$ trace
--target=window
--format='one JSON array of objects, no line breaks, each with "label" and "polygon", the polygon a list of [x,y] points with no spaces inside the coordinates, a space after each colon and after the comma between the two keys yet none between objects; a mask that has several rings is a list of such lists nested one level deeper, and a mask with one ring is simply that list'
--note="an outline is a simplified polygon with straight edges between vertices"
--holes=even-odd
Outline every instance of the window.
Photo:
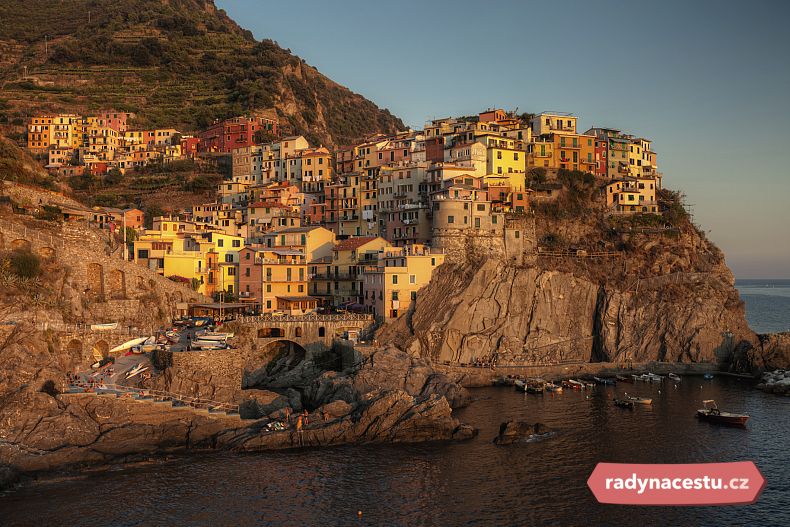
[{"label": "window", "polygon": [[447,220],[448,224],[453,224],[454,222],[454,217],[453,215],[449,215]]},{"label": "window", "polygon": [[396,274],[392,275],[392,284],[398,284],[398,275],[394,275]]},{"label": "window", "polygon": [[417,293],[416,291],[412,291],[410,295],[412,301],[416,301]]},{"label": "window", "polygon": [[245,260],[250,260],[250,254],[251,254],[250,252],[246,252],[245,255]]},{"label": "window", "polygon": [[318,336],[320,337],[324,337],[326,332],[325,327],[319,327],[318,330]]},{"label": "window", "polygon": [[497,151],[497,159],[502,159],[502,153],[501,151]]},{"label": "window", "polygon": [[245,270],[245,275],[246,277],[250,277],[250,273],[251,269],[248,267],[246,267]]},{"label": "window", "polygon": [[416,275],[409,275],[409,283],[412,284],[416,284]]},{"label": "window", "polygon": [[217,246],[219,247],[223,247],[224,245],[224,240],[220,238],[220,239],[217,240]]},{"label": "window", "polygon": [[235,267],[228,267],[227,270],[227,275],[230,276],[235,276]]},{"label": "window", "polygon": [[149,251],[144,249],[139,249],[138,252],[138,258],[141,259],[145,259],[149,258]]},{"label": "window", "polygon": [[240,247],[241,241],[239,240],[232,240],[232,247]]},{"label": "window", "polygon": [[225,255],[225,262],[228,263],[232,263],[234,262],[233,255],[229,253]]},{"label": "window", "polygon": [[514,235],[515,239],[519,239],[520,237],[520,231],[515,231]]},{"label": "window", "polygon": [[485,208],[485,204],[477,204],[476,209],[478,210],[476,211],[480,211],[484,212],[486,210]]}]

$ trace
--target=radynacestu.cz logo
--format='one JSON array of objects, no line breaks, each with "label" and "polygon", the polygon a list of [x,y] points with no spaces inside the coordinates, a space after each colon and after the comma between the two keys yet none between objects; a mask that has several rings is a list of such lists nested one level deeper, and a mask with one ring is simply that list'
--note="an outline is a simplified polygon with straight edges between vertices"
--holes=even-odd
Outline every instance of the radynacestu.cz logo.
[{"label": "radynacestu.cz logo", "polygon": [[765,480],[753,462],[735,462],[729,463],[673,464],[631,464],[599,463],[588,480],[588,485],[600,503],[643,505],[704,505],[747,504],[755,502],[765,484]]}]

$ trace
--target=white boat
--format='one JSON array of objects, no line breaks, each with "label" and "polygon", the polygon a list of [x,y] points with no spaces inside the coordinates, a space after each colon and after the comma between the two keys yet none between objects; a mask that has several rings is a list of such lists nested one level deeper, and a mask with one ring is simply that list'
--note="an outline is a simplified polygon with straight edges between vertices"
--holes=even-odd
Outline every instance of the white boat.
[{"label": "white boat", "polygon": [[126,342],[110,350],[110,353],[114,353],[123,351],[142,344],[150,337],[139,337],[141,338],[136,338]]},{"label": "white boat", "polygon": [[131,369],[126,373],[125,378],[128,379],[141,371],[143,367],[143,363],[138,363],[136,366]]},{"label": "white boat", "polygon": [[679,382],[682,380],[680,376],[674,373],[669,373],[668,375],[669,379],[670,379],[675,382]]},{"label": "white boat", "polygon": [[90,327],[91,330],[96,331],[105,331],[114,330],[118,328],[118,323],[117,322],[113,323],[97,324],[92,324]]},{"label": "white boat", "polygon": [[649,382],[662,382],[664,378],[663,376],[651,373],[647,373],[646,375],[648,383]]},{"label": "white boat", "polygon": [[132,378],[137,375],[149,369],[148,367],[144,367],[138,370],[133,373],[129,374],[126,378],[128,379]]},{"label": "white boat", "polygon": [[192,348],[195,348],[203,350],[211,350],[224,349],[228,346],[224,341],[204,340],[194,340],[191,344]]},{"label": "white boat", "polygon": [[228,338],[232,338],[235,334],[233,333],[206,332],[201,334],[199,333],[197,334],[198,340],[226,341]]}]

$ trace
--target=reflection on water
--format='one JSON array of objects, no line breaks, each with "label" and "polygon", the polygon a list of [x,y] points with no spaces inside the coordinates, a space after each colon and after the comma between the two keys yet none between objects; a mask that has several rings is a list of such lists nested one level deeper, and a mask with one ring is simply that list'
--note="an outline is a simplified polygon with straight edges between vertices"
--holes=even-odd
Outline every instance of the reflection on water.
[{"label": "reflection on water", "polygon": [[[623,385],[616,387],[597,387],[589,399],[582,391],[540,396],[521,394],[507,388],[485,388],[473,392],[478,399],[471,407],[458,412],[459,418],[480,427],[480,437],[468,442],[451,444],[364,446],[241,455],[224,453],[101,472],[66,480],[50,479],[31,484],[0,499],[0,525],[24,525],[50,523],[73,525],[520,525],[532,524],[591,525],[633,524],[638,513],[638,525],[790,525],[790,475],[787,469],[790,400],[752,390],[744,380],[721,378],[710,381],[688,377],[679,385]],[[758,502],[752,506],[696,508],[634,508],[597,504],[585,484],[596,462],[673,463],[754,460],[769,482]],[[542,422],[559,430],[555,437],[536,443],[499,447],[491,443],[501,421],[512,418]],[[752,415],[746,430],[720,427],[696,420],[693,416],[702,399],[715,398],[723,408]],[[652,406],[631,411],[613,407],[611,397],[624,391],[655,398]]]}]

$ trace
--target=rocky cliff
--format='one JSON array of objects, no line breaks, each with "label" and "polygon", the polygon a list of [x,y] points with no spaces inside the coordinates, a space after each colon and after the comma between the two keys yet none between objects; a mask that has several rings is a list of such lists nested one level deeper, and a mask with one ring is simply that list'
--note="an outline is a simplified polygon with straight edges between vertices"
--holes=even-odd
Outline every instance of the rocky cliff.
[{"label": "rocky cliff", "polygon": [[[566,362],[711,362],[744,372],[764,366],[767,347],[748,327],[742,303],[722,254],[682,213],[659,221],[654,225],[644,225],[639,218],[612,217],[600,205],[600,197],[591,192],[585,209],[575,216],[562,216],[562,207],[537,206],[535,214],[512,224],[530,239],[518,246],[519,254],[513,254],[507,243],[507,229],[501,250],[489,240],[482,252],[475,237],[454,245],[447,263],[437,269],[430,284],[420,291],[408,314],[378,331],[378,340],[392,342],[413,353],[452,363],[496,360],[500,364],[556,364]],[[770,357],[781,356],[780,347],[772,344]]]}]

